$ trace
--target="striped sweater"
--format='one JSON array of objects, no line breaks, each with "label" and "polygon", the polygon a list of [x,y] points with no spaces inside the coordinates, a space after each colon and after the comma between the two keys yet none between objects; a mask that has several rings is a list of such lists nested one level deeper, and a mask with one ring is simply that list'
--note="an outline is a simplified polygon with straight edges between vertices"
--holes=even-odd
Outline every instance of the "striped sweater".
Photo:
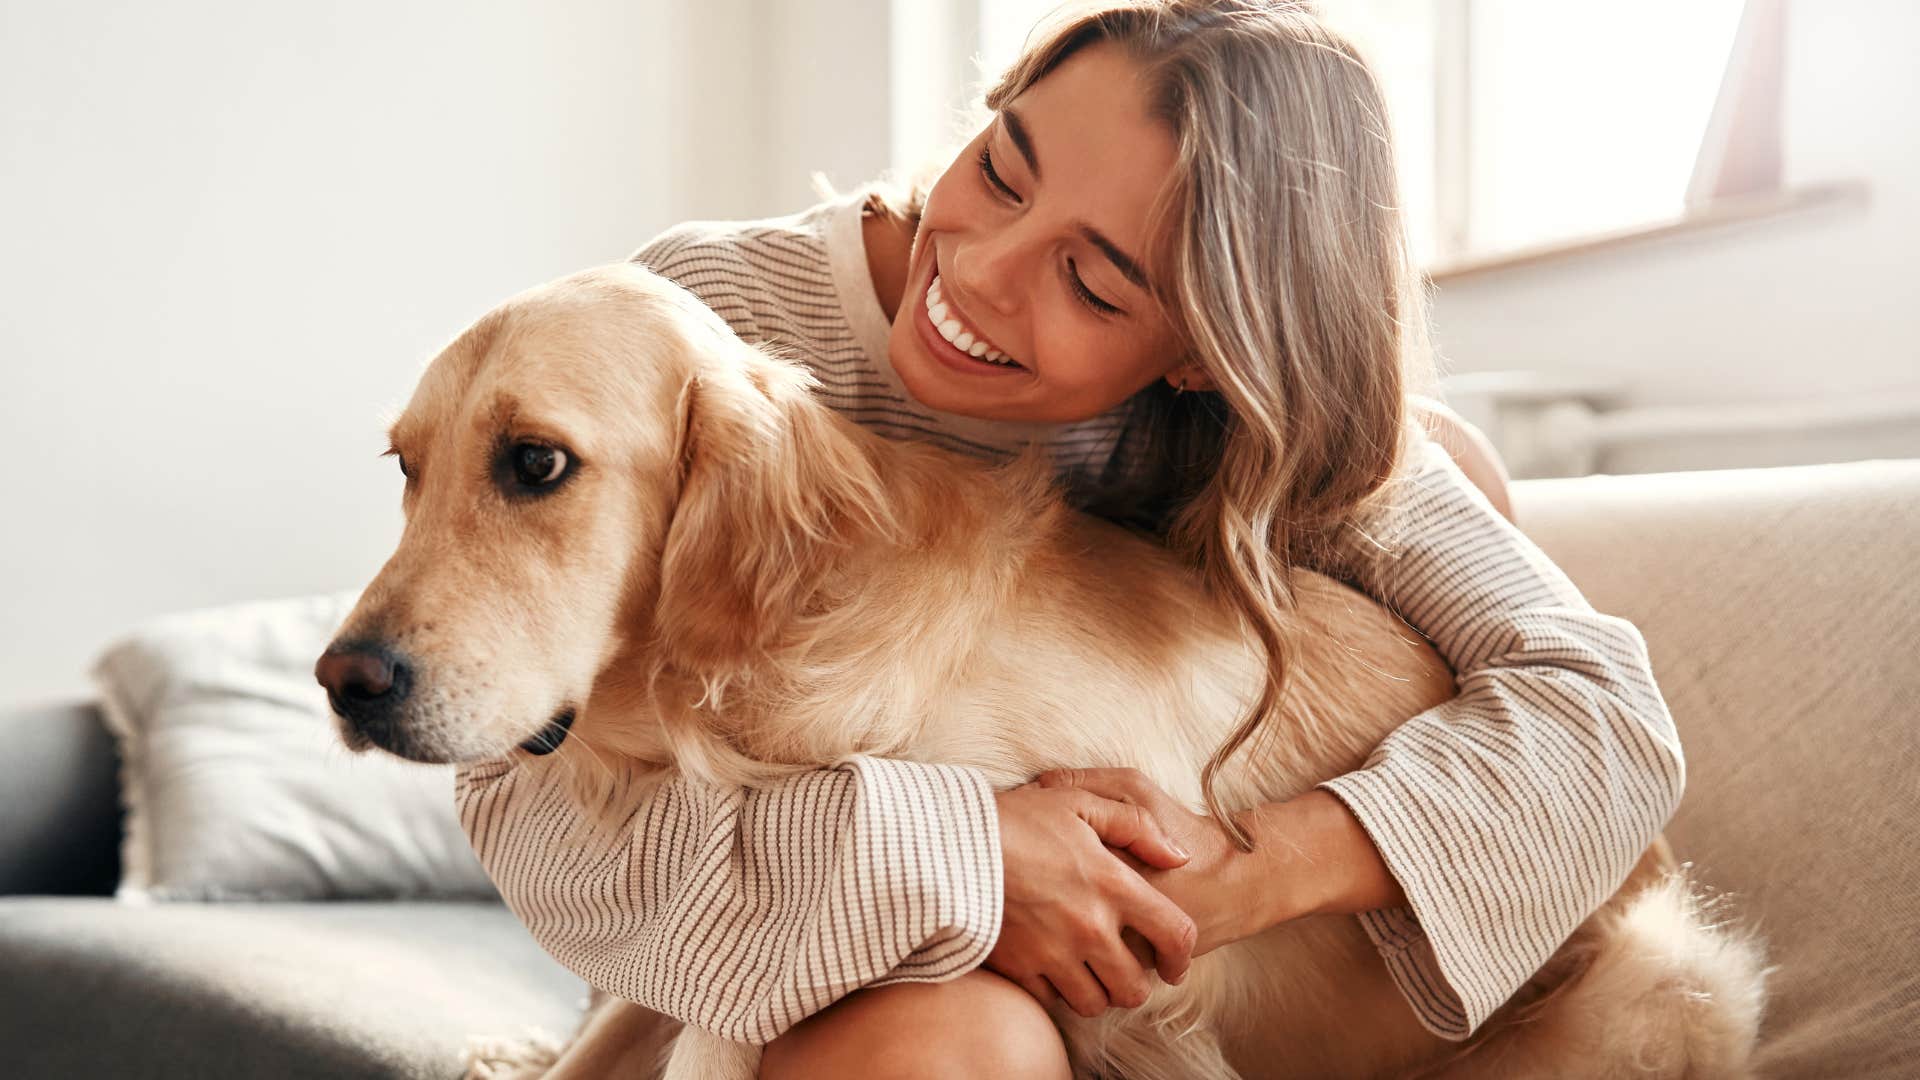
[{"label": "striped sweater", "polygon": [[[1343,534],[1333,572],[1387,605],[1432,642],[1457,673],[1460,695],[1405,722],[1356,771],[1324,783],[1359,819],[1407,896],[1407,907],[1357,915],[1417,1017],[1438,1036],[1462,1040],[1511,995],[1620,883],[1677,806],[1685,774],[1674,725],[1652,675],[1643,638],[1629,622],[1595,612],[1562,572],[1485,500],[1438,445],[1426,441],[1392,510]],[[994,792],[970,769],[860,756],[762,790],[715,790],[681,780],[658,789],[604,849],[559,846],[572,807],[550,759],[498,759],[461,768],[455,787],[460,817],[477,854],[512,909],[549,953],[592,985],[729,1038],[762,1044],[853,990],[892,982],[954,978],[983,962],[999,933],[1003,880]],[[1002,459],[1033,438],[1047,442],[1063,482],[1083,485],[1126,465],[1125,408],[1069,426],[1002,423],[936,413],[914,401],[887,360],[888,323],[870,282],[860,221],[863,191],[784,217],[751,222],[692,222],[664,232],[633,257],[696,293],[748,341],[777,343],[812,369],[827,404],[884,435],[930,440],[962,453]]]}]

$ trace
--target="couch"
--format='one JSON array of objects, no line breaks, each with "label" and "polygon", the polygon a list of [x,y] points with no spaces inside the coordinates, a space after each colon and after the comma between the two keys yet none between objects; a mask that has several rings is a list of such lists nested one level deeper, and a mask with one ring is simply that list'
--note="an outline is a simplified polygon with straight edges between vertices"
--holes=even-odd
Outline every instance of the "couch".
[{"label": "couch", "polygon": [[[1645,633],[1656,673],[1680,727],[1689,773],[1685,800],[1667,832],[1676,850],[1715,891],[1714,912],[1759,926],[1774,964],[1761,1061],[1764,1075],[1867,1078],[1920,1076],[1920,595],[1920,460],[1523,482],[1513,487],[1517,520],[1601,610],[1629,617]],[[456,1077],[468,1036],[568,1030],[584,1002],[584,986],[544,955],[498,902],[183,903],[130,906],[113,900],[119,820],[113,744],[91,702],[0,713],[0,1075],[16,1078]]]}]

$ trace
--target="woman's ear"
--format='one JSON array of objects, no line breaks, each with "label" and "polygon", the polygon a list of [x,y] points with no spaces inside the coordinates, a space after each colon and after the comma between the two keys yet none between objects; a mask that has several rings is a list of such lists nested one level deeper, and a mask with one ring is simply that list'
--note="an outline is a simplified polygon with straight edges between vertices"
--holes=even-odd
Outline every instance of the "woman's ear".
[{"label": "woman's ear", "polygon": [[1189,362],[1176,367],[1167,373],[1164,377],[1169,386],[1175,387],[1186,392],[1207,391],[1215,389],[1215,385],[1201,364],[1197,362]]},{"label": "woman's ear", "polygon": [[873,461],[849,425],[812,396],[816,380],[801,367],[741,343],[738,362],[707,363],[682,392],[679,493],[663,546],[654,635],[665,659],[692,673],[715,674],[751,663],[805,604],[841,553],[893,528],[891,508]]}]

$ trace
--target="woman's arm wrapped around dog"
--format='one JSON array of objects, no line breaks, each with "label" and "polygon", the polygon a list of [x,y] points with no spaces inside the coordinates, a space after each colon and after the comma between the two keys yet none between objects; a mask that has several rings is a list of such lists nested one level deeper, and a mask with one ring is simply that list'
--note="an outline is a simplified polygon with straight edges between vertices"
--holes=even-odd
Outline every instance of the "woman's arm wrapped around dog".
[{"label": "woman's arm wrapped around dog", "polygon": [[1411,718],[1380,744],[1361,769],[1323,783],[1358,819],[1407,897],[1407,906],[1363,913],[1364,926],[1423,1024],[1446,1038],[1464,1039],[1519,987],[1621,883],[1676,809],[1684,783],[1684,761],[1671,714],[1657,687],[1643,637],[1631,622],[1596,612],[1560,569],[1493,506],[1438,443],[1423,439],[1387,509],[1345,531],[1333,573],[1344,575],[1428,638],[1456,672],[1459,696]]},{"label": "woman's arm wrapped around dog", "polygon": [[993,794],[975,770],[857,757],[837,768],[811,771],[767,789],[717,788],[678,778],[653,787],[618,828],[597,830],[591,843],[561,843],[583,811],[548,761],[502,759],[462,768],[456,779],[456,802],[471,843],[511,909],[549,953],[590,985],[727,1038],[761,1044],[863,984],[953,978],[976,965],[991,947],[1001,918],[1002,885]]},{"label": "woman's arm wrapped around dog", "polygon": [[[617,827],[590,829],[591,842],[563,842],[584,813],[550,759],[500,759],[463,767],[456,775],[456,800],[463,828],[506,902],[548,952],[590,985],[729,1039],[762,1044],[854,990],[896,982],[950,980],[976,967],[992,949],[1000,929],[1004,894],[999,812],[993,790],[975,769],[861,756],[762,788],[719,788],[680,778],[652,786]],[[1184,861],[1153,822],[1135,807],[1077,792],[1042,793],[1081,825],[1090,857],[1112,860],[1107,843],[1161,867]],[[1192,944],[1192,924],[1150,886],[1127,873],[1128,886],[1182,925],[1166,930]],[[1162,960],[1185,967],[1185,949],[1167,947]]]},{"label": "woman's arm wrapped around dog", "polygon": [[1336,563],[1318,568],[1351,580],[1426,636],[1456,671],[1458,696],[1401,724],[1356,771],[1327,781],[1302,796],[1235,815],[1256,839],[1253,852],[1238,852],[1211,820],[1192,813],[1133,770],[1057,770],[1040,778],[1041,785],[1073,787],[1140,805],[1194,853],[1189,864],[1170,872],[1141,871],[1197,920],[1200,953],[1292,919],[1315,914],[1358,914],[1408,1002],[1425,1025],[1443,1038],[1464,1039],[1489,1017],[1623,881],[1678,805],[1685,767],[1671,717],[1654,681],[1642,636],[1629,622],[1596,612],[1559,569],[1500,513],[1439,442],[1421,440],[1392,502],[1346,534]]}]

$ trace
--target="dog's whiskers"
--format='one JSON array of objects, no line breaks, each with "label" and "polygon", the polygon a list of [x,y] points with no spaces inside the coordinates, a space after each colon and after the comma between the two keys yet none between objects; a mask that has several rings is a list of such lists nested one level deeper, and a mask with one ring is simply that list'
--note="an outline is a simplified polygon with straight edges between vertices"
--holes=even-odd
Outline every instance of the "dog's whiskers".
[{"label": "dog's whiskers", "polygon": [[[571,738],[578,741],[583,749],[592,757],[594,762],[609,780],[614,779],[614,772],[586,738],[577,731],[572,733]],[[575,767],[574,763],[579,755],[575,754],[569,754],[564,757],[570,769]]]}]

